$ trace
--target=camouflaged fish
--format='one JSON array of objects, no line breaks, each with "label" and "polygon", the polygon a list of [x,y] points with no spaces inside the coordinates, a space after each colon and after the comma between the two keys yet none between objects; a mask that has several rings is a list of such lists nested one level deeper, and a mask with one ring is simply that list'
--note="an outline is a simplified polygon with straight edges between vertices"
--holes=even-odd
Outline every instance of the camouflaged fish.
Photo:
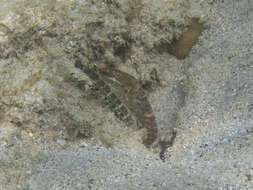
[{"label": "camouflaged fish", "polygon": [[[83,71],[93,82],[101,94],[103,94],[102,101],[115,115],[118,119],[125,123],[127,126],[131,126],[136,121],[138,128],[147,128],[147,134],[143,142],[144,145],[149,148],[154,143],[157,138],[158,132],[157,126],[151,105],[149,103],[145,93],[140,85],[136,79],[132,76],[126,73],[111,67],[104,69],[100,69],[95,66],[90,67],[81,63],[80,61],[76,61],[75,66]],[[118,85],[117,83],[113,81],[117,81]]]}]

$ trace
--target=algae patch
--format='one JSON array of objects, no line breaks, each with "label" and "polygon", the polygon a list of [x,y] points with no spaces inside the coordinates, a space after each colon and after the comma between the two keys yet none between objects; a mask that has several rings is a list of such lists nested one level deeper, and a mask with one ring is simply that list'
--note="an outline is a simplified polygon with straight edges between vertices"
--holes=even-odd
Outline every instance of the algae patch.
[{"label": "algae patch", "polygon": [[173,55],[179,59],[183,59],[187,56],[188,56],[193,46],[198,40],[199,36],[200,36],[204,29],[204,23],[199,22],[199,20],[197,19],[193,19],[191,23],[189,25],[187,30],[183,32],[179,39],[175,39],[171,44],[168,49],[168,52]]}]

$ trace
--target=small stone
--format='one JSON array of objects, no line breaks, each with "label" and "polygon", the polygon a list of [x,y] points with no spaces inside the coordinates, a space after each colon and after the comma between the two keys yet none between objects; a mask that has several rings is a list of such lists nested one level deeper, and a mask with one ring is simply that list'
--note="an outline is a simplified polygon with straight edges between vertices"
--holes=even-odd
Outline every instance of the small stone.
[{"label": "small stone", "polygon": [[65,140],[61,139],[57,139],[56,142],[58,145],[64,146],[66,142]]}]

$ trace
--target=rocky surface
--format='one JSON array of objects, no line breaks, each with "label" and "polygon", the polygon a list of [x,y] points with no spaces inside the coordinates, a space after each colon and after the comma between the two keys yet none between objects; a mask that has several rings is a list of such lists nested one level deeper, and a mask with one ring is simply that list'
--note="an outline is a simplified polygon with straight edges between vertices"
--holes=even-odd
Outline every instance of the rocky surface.
[{"label": "rocky surface", "polygon": [[[206,1],[145,1],[123,0],[117,3],[113,1],[26,1],[0,1],[0,176],[0,189],[164,189],[253,189],[253,141],[253,94],[252,37],[253,23],[252,2],[247,0],[226,2],[210,0]],[[110,64],[136,78],[143,87],[153,108],[160,134],[169,138],[172,130],[176,130],[177,134],[172,146],[166,149],[163,162],[155,150],[146,149],[141,140],[145,131],[127,127],[115,117],[113,113],[93,98],[92,80],[73,65],[77,57],[86,65],[96,65],[100,67]],[[204,24],[205,29],[189,54],[185,59],[179,60],[169,53],[168,46],[186,30],[193,18]]]}]

